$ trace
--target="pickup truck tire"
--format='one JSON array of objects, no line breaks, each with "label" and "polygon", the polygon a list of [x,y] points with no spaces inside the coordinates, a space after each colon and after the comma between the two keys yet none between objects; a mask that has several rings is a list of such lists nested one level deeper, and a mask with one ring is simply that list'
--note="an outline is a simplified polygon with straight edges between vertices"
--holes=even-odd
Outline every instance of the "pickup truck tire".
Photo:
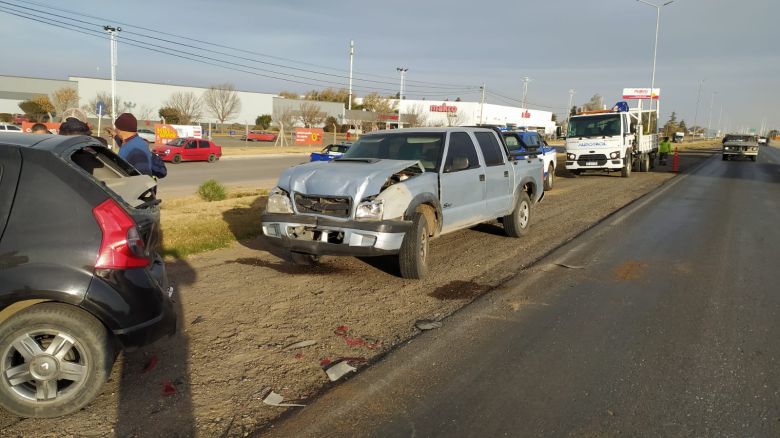
[{"label": "pickup truck tire", "polygon": [[429,248],[430,233],[428,229],[428,222],[423,213],[417,212],[413,216],[411,228],[406,234],[401,245],[398,257],[399,268],[401,277],[408,279],[420,279],[424,277],[427,271],[427,259]]},{"label": "pickup truck tire", "polygon": [[292,261],[295,265],[302,266],[310,266],[315,265],[319,263],[320,257],[316,255],[307,254],[296,252],[291,252],[290,255]]},{"label": "pickup truck tire", "polygon": [[[108,378],[114,361],[114,344],[105,326],[89,313],[74,306],[52,302],[34,305],[14,315],[0,326],[0,356],[0,405],[13,414],[24,417],[47,418],[62,416],[79,410],[91,402],[100,392]],[[13,380],[9,375],[18,377]]]},{"label": "pickup truck tire", "polygon": [[529,196],[526,192],[522,192],[519,197],[515,207],[512,213],[502,218],[505,233],[510,237],[518,238],[528,233],[531,215],[531,202]]},{"label": "pickup truck tire", "polygon": [[182,160],[182,158],[180,154],[177,154],[172,157],[172,163],[177,164],[181,162]]},{"label": "pickup truck tire", "polygon": [[544,182],[544,190],[547,191],[551,190],[553,188],[554,178],[554,174],[555,170],[553,164],[549,164],[547,175]]},{"label": "pickup truck tire", "polygon": [[630,151],[626,151],[626,157],[623,168],[621,170],[621,177],[627,178],[630,177],[633,165],[631,156]]}]

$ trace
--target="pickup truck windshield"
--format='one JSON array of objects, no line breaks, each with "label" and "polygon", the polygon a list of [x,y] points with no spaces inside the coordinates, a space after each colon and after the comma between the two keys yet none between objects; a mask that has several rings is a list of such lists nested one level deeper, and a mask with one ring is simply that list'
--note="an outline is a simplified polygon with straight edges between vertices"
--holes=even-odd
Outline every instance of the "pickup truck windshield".
[{"label": "pickup truck windshield", "polygon": [[571,117],[569,124],[569,130],[568,137],[594,137],[617,136],[621,135],[621,129],[620,114],[606,114],[602,115],[597,115],[582,117]]},{"label": "pickup truck windshield", "polygon": [[363,136],[355,143],[349,149],[341,158],[346,159],[380,159],[403,160],[419,160],[427,172],[438,172],[441,158],[443,153],[444,133],[382,133]]}]

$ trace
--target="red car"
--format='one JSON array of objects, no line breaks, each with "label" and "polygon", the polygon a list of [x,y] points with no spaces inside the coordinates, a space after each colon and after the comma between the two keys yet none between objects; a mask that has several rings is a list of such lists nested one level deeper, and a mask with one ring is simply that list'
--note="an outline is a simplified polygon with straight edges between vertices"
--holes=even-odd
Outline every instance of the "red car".
[{"label": "red car", "polygon": [[216,162],[222,155],[222,151],[221,147],[208,140],[192,138],[177,138],[164,145],[155,146],[153,152],[160,156],[163,161],[175,163],[179,163],[183,161],[201,161]]},{"label": "red car", "polygon": [[277,137],[275,133],[263,131],[250,131],[245,138],[248,141],[275,141]]}]

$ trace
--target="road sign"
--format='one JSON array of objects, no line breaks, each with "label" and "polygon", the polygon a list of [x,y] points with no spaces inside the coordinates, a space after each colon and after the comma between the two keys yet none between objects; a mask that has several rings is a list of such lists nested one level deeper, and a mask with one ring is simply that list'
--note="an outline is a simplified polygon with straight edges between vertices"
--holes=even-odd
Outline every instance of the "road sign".
[{"label": "road sign", "polygon": [[104,102],[100,101],[98,101],[96,105],[96,113],[98,116],[102,116],[105,112],[105,106]]}]

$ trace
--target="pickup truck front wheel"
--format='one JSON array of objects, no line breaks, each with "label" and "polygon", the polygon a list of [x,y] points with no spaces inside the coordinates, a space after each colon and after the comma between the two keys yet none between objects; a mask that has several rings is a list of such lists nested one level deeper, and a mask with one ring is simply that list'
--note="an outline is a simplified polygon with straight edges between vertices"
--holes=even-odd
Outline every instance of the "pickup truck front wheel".
[{"label": "pickup truck front wheel", "polygon": [[544,183],[544,190],[547,191],[551,190],[553,187],[555,170],[553,164],[549,164],[548,170]]},{"label": "pickup truck front wheel", "polygon": [[414,214],[411,227],[404,237],[398,256],[400,272],[401,277],[408,279],[420,279],[424,277],[427,271],[427,259],[429,247],[430,233],[428,227],[428,223],[425,217],[422,213],[418,212]]},{"label": "pickup truck front wheel", "polygon": [[531,213],[531,202],[527,192],[522,192],[520,195],[514,210],[512,213],[504,217],[502,222],[506,233],[509,237],[520,237],[528,233],[528,228],[530,223]]}]

